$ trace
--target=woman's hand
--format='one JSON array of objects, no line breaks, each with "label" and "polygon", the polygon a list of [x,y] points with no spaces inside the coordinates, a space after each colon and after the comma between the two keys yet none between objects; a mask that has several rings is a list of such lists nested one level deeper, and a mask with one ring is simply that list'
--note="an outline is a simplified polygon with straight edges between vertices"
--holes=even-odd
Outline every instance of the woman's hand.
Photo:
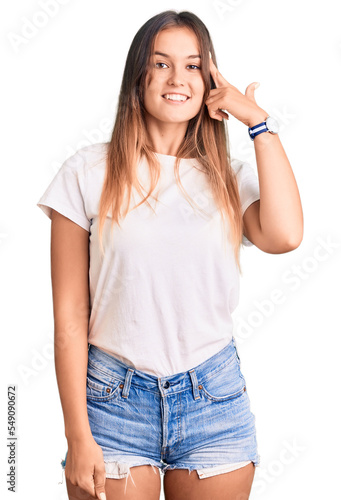
[{"label": "woman's hand", "polygon": [[77,486],[93,497],[101,500],[105,500],[105,487],[106,473],[105,469],[102,449],[95,441],[92,437],[88,439],[73,441],[68,441],[68,449],[65,467],[65,477],[75,486]]},{"label": "woman's hand", "polygon": [[[210,72],[217,88],[211,89],[210,94],[206,102],[209,114],[212,118],[220,121],[224,118],[229,119],[229,112],[240,121],[249,127],[251,127],[265,120],[268,115],[268,113],[258,106],[255,100],[254,91],[257,86],[256,82],[251,83],[246,89],[244,96],[238,89],[225,80],[213,62],[212,58],[210,58]],[[226,110],[227,113],[221,110]]]}]

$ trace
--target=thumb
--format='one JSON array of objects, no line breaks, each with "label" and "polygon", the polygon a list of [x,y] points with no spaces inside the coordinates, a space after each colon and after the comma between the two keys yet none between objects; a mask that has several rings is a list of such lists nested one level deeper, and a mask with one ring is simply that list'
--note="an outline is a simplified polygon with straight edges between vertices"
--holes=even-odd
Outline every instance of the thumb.
[{"label": "thumb", "polygon": [[94,480],[95,496],[100,500],[106,500],[105,487],[106,476],[106,472],[104,466],[100,469],[95,468],[94,475]]},{"label": "thumb", "polygon": [[245,96],[252,100],[254,102],[256,102],[254,95],[254,91],[260,86],[260,83],[258,82],[254,82],[247,86],[245,93]]}]

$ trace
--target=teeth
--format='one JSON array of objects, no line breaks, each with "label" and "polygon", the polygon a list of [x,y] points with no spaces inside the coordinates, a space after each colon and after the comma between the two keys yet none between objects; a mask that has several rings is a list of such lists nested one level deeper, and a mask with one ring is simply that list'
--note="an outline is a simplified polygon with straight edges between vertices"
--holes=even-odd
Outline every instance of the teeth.
[{"label": "teeth", "polygon": [[164,97],[170,100],[183,101],[187,100],[187,97],[183,95],[175,94],[165,94]]}]

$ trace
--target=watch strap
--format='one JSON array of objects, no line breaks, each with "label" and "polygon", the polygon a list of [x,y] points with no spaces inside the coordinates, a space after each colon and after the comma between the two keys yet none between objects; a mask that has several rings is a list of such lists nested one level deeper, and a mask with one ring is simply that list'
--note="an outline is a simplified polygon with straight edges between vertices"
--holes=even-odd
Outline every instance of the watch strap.
[{"label": "watch strap", "polygon": [[266,121],[256,125],[248,128],[249,135],[252,141],[258,135],[269,130],[266,124]]}]

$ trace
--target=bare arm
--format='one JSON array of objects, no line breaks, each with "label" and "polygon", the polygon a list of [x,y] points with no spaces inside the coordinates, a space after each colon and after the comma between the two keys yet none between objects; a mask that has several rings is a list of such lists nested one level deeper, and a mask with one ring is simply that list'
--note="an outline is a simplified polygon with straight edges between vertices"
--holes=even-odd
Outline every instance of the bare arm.
[{"label": "bare arm", "polygon": [[53,299],[55,354],[55,365],[57,381],[65,423],[65,433],[68,443],[68,452],[65,470],[67,482],[80,487],[93,497],[100,498],[100,493],[104,494],[105,476],[105,469],[102,450],[93,438],[88,418],[86,392],[86,381],[88,357],[89,295],[89,232],[53,209],[52,214],[51,237],[51,272]]},{"label": "bare arm", "polygon": [[74,439],[92,436],[88,420],[86,402],[86,379],[88,350],[89,292],[88,278],[89,262],[89,256],[88,245],[89,233],[69,219],[53,210],[51,230],[51,274],[53,298],[55,352],[55,366],[58,386],[64,417],[66,439]]},{"label": "bare arm", "polygon": [[[290,164],[278,135],[266,132],[255,136],[254,143],[259,180],[260,194],[260,199],[249,206],[245,212],[243,218],[245,235],[259,248],[268,253],[283,253],[291,251],[299,246],[303,237],[303,212],[297,184]],[[265,120],[269,115],[265,112],[258,115],[249,123],[251,127]]]},{"label": "bare arm", "polygon": [[[283,253],[291,251],[299,246],[303,237],[303,213],[297,184],[290,164],[278,135],[266,132],[256,136],[254,142],[259,182],[260,200],[252,203],[246,210],[243,217],[243,231],[246,237],[256,246],[265,252],[272,253]],[[230,116],[223,110],[226,110],[247,126],[252,127],[264,121],[270,115],[256,103],[254,94],[256,81],[246,87],[245,95],[227,81],[218,70],[210,55],[210,72],[216,86],[205,101],[211,118],[221,120]]]}]

